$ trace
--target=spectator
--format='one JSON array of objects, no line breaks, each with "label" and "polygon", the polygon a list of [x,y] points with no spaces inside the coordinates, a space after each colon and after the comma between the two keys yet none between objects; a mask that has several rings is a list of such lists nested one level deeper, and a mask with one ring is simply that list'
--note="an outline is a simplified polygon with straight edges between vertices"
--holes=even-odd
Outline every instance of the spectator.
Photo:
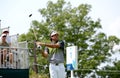
[{"label": "spectator", "polygon": [[2,34],[1,37],[0,46],[7,47],[9,47],[9,45],[6,40],[7,35],[6,34]]},{"label": "spectator", "polygon": [[1,40],[0,44],[1,48],[1,64],[4,64],[5,68],[8,61],[9,61],[10,64],[12,64],[13,60],[13,55],[10,51],[9,46],[10,46],[6,41],[7,34],[6,36],[6,34],[2,34],[1,36]]},{"label": "spectator", "polygon": [[6,41],[11,47],[11,40],[9,34],[9,32],[8,27],[7,29],[3,29],[2,32],[2,34],[6,34]]}]

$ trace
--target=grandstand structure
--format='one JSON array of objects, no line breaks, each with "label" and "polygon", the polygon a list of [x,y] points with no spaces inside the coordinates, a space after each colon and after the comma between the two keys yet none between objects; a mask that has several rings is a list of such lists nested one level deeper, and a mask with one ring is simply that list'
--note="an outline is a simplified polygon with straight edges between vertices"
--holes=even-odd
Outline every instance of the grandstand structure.
[{"label": "grandstand structure", "polygon": [[[0,46],[0,78],[29,78],[29,59],[28,50],[29,52],[28,47],[28,43],[27,41],[19,42],[18,41],[19,35],[17,34],[13,35],[9,35],[11,42],[11,43],[10,47]],[[9,27],[3,28],[0,27],[0,36],[3,34],[1,33],[3,29],[9,29]]]}]

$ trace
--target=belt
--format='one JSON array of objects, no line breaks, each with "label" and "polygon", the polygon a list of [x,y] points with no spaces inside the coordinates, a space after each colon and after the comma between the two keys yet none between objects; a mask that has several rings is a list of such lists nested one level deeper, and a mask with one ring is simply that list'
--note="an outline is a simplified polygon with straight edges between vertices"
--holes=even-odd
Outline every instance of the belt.
[{"label": "belt", "polygon": [[56,66],[60,65],[58,64],[60,63],[55,63]]},{"label": "belt", "polygon": [[57,66],[63,63],[50,63]]}]

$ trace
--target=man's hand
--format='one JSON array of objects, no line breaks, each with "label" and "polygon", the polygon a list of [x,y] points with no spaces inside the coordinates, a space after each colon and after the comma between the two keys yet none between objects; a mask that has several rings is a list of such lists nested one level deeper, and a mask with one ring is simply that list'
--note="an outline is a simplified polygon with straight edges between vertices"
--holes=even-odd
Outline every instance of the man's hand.
[{"label": "man's hand", "polygon": [[44,51],[45,47],[45,43],[40,42],[36,42],[36,43],[38,50]]},{"label": "man's hand", "polygon": [[37,45],[45,46],[45,43],[40,42],[36,42],[36,46]]}]

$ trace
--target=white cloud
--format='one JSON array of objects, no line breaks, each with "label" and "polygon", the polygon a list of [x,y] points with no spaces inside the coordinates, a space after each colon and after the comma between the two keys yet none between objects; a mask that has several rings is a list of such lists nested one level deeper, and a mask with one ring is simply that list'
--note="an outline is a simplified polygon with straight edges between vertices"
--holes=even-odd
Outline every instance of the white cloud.
[{"label": "white cloud", "polygon": [[111,23],[110,24],[107,30],[108,30],[107,35],[114,35],[120,38],[120,18],[119,16],[116,20]]}]

